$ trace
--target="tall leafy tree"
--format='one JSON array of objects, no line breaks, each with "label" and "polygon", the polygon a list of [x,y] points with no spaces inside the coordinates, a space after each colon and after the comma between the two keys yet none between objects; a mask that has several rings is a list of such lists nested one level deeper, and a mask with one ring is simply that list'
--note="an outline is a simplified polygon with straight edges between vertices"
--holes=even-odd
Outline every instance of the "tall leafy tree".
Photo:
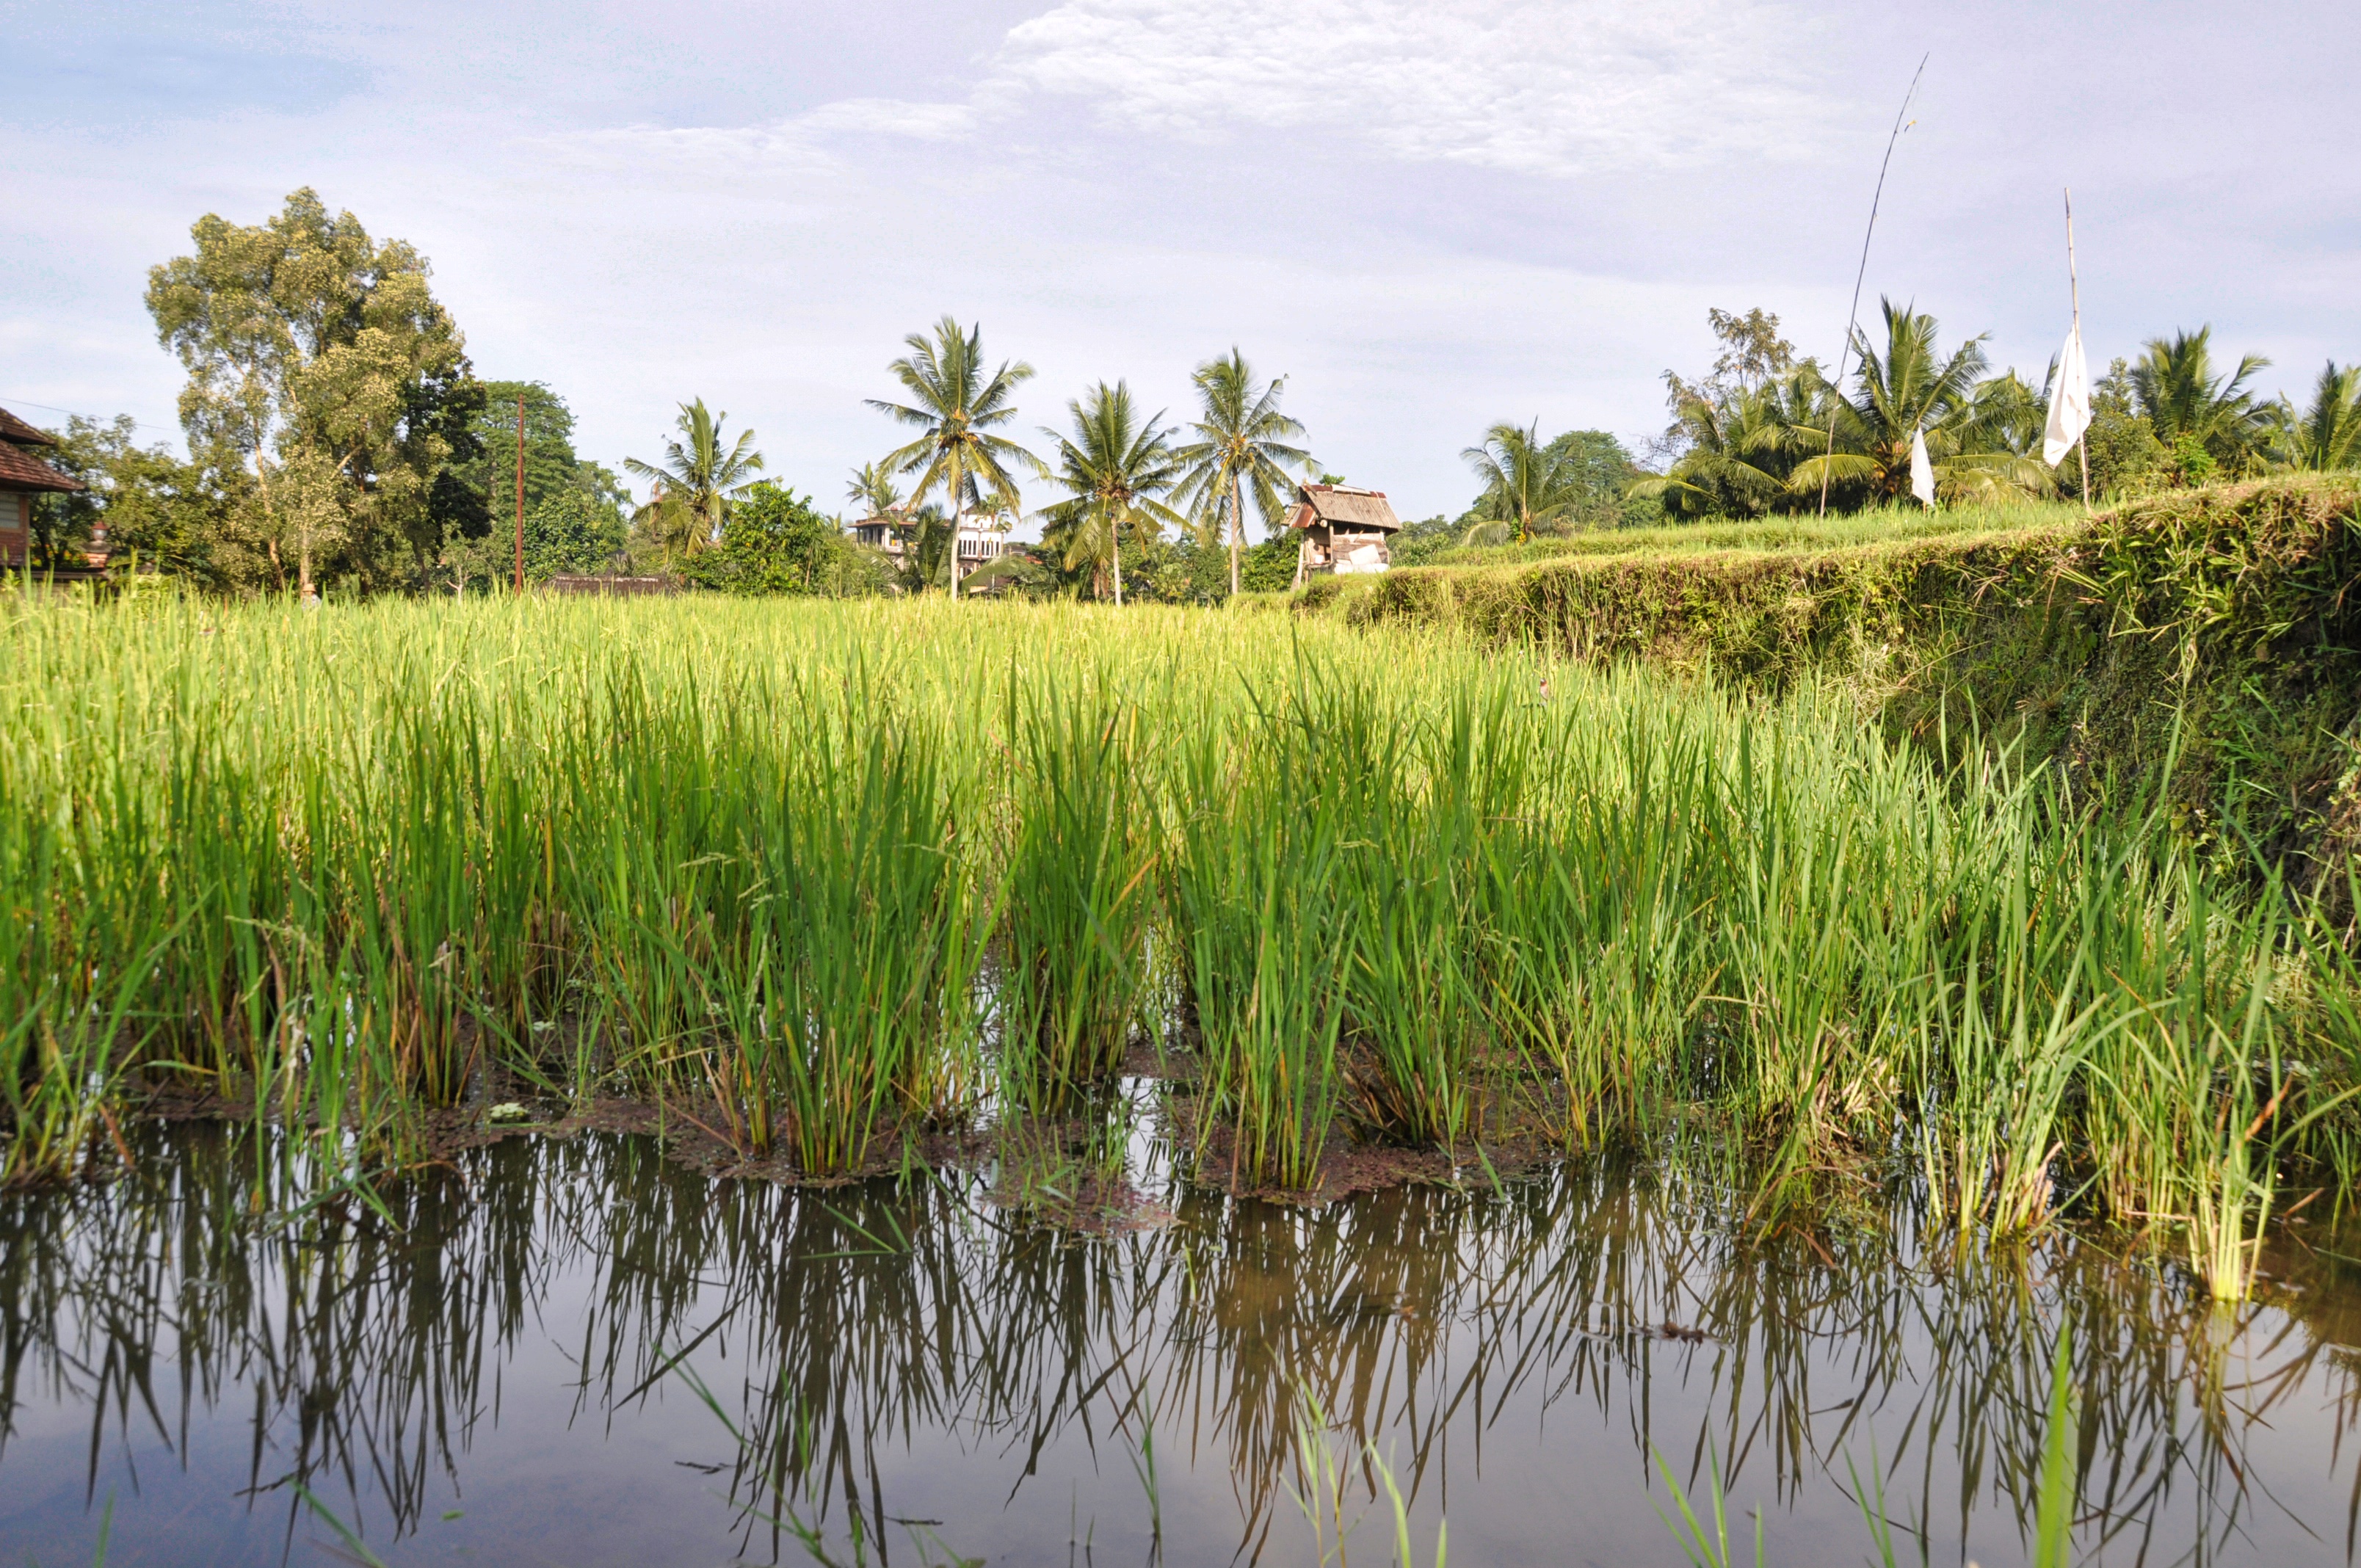
[{"label": "tall leafy tree", "polygon": [[1197,439],[1173,452],[1185,472],[1173,499],[1200,521],[1209,543],[1227,541],[1230,594],[1239,592],[1246,503],[1250,499],[1267,530],[1276,528],[1289,508],[1289,467],[1309,473],[1317,466],[1309,454],[1290,443],[1302,438],[1304,427],[1279,409],[1285,377],[1259,385],[1235,345],[1228,356],[1200,364],[1191,378],[1200,399],[1200,417],[1190,427]]},{"label": "tall leafy tree", "polygon": [[[908,404],[869,399],[870,405],[920,433],[882,461],[895,474],[917,474],[909,499],[915,505],[939,492],[950,516],[955,536],[961,516],[986,505],[1014,509],[1021,505],[1018,486],[1008,470],[1011,463],[1042,474],[1046,469],[1036,455],[994,432],[1015,419],[1014,390],[1035,373],[1029,363],[1005,361],[987,374],[979,323],[963,331],[949,313],[937,323],[932,339],[914,333],[904,339],[909,353],[887,366],[912,398]],[[955,537],[948,568],[951,596],[958,598],[959,579]]]},{"label": "tall leafy tree", "polygon": [[1058,443],[1053,481],[1068,492],[1067,499],[1044,509],[1044,543],[1060,552],[1067,569],[1092,568],[1095,591],[1103,596],[1111,576],[1115,605],[1122,604],[1121,547],[1125,534],[1152,540],[1164,523],[1185,527],[1185,520],[1162,499],[1183,483],[1187,469],[1170,443],[1174,432],[1159,424],[1162,413],[1140,418],[1126,381],[1111,387],[1101,381],[1068,407],[1073,429],[1070,436],[1043,426],[1043,433]]},{"label": "tall leafy tree", "polygon": [[1977,390],[1988,365],[1981,336],[1966,341],[1947,356],[1938,348],[1936,319],[1888,301],[1881,302],[1888,341],[1881,354],[1858,332],[1854,345],[1860,361],[1854,397],[1827,396],[1817,399],[1818,429],[1797,427],[1815,450],[1790,475],[1791,490],[1817,493],[1828,486],[1844,486],[1875,504],[1909,494],[1912,435],[1923,433],[1939,493],[1984,495],[1998,489],[2038,495],[2050,488],[2050,475],[2037,460],[2009,450],[1992,425],[1993,408],[1979,411]]},{"label": "tall leafy tree", "polygon": [[189,375],[179,406],[192,456],[253,477],[255,506],[236,545],[268,561],[265,576],[313,600],[325,575],[366,587],[390,585],[403,544],[420,571],[439,548],[448,512],[436,497],[436,477],[466,441],[467,422],[481,401],[456,325],[430,292],[426,260],[402,241],[375,242],[351,213],[332,214],[308,187],[289,195],[282,212],[251,227],[209,214],[192,226],[193,252],[151,269],[146,300],[161,342],[176,354]]},{"label": "tall leafy tree", "polygon": [[533,581],[556,572],[607,570],[622,546],[630,495],[610,469],[579,455],[573,445],[574,417],[564,398],[542,381],[486,380],[484,407],[472,422],[479,455],[464,462],[455,460],[445,477],[464,489],[479,519],[456,530],[466,543],[445,549],[456,588],[472,581],[507,582],[511,570],[511,522],[517,499],[519,404],[522,402],[522,466],[526,577]]},{"label": "tall leafy tree", "polygon": [[664,460],[655,464],[627,457],[625,466],[631,472],[653,483],[653,494],[634,518],[668,556],[686,557],[709,547],[719,540],[735,501],[746,492],[765,464],[762,454],[751,446],[756,436],[751,429],[740,432],[734,442],[726,442],[726,412],[714,413],[698,399],[680,406],[676,422],[679,439],[666,439]]},{"label": "tall leafy tree", "polygon": [[2132,363],[2126,375],[2135,403],[2168,449],[2190,445],[2201,448],[2214,463],[2235,470],[2247,467],[2272,432],[2273,410],[2246,385],[2253,376],[2271,363],[2262,356],[2244,355],[2233,370],[2219,372],[2211,354],[2210,323],[2192,333],[2184,331],[2148,341],[2141,357]]},{"label": "tall leafy tree", "polygon": [[2291,409],[2283,410],[2279,434],[2283,458],[2292,466],[2315,471],[2349,470],[2361,466],[2361,364],[2340,367],[2332,360],[2327,363],[2317,382],[2311,405],[2299,414]]}]

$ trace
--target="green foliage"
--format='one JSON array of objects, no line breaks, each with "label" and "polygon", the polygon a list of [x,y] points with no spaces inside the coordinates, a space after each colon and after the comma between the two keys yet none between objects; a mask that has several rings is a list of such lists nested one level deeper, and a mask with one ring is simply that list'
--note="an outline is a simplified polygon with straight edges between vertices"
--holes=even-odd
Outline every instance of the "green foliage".
[{"label": "green foliage", "polygon": [[1467,538],[1521,543],[1539,532],[1563,532],[1597,524],[1610,498],[1631,478],[1628,458],[1617,465],[1621,449],[1612,437],[1595,432],[1570,433],[1544,444],[1539,439],[1537,422],[1524,429],[1502,422],[1491,427],[1481,444],[1465,449],[1462,455],[1484,486],[1471,514],[1477,521]]},{"label": "green foliage", "polygon": [[1390,565],[1394,569],[1428,565],[1443,553],[1460,546],[1462,539],[1475,520],[1456,521],[1441,514],[1407,523],[1389,542]]},{"label": "green foliage", "polygon": [[481,519],[445,545],[445,564],[457,583],[498,588],[507,587],[514,570],[518,402],[524,401],[523,497],[525,574],[535,582],[558,573],[600,573],[615,570],[628,543],[627,493],[610,471],[577,455],[572,441],[574,419],[566,400],[541,382],[495,381],[483,382],[487,403],[474,421],[472,436],[477,456],[451,466],[449,474],[480,507]]},{"label": "green foliage", "polygon": [[225,471],[178,459],[161,443],[144,448],[135,443],[136,423],[126,414],[106,424],[74,415],[45,459],[87,487],[81,492],[45,498],[36,516],[37,539],[48,550],[82,545],[103,525],[119,563],[136,562],[201,586],[218,586],[212,547],[241,506],[251,504],[252,479],[242,470]]},{"label": "green foliage", "polygon": [[846,541],[832,521],[815,511],[810,499],[764,479],[749,486],[731,506],[718,545],[685,560],[680,570],[684,580],[702,587],[742,595],[814,595],[838,597],[877,589],[876,573]]},{"label": "green foliage", "polygon": [[[2126,377],[2134,401],[2160,441],[2172,450],[2181,483],[2202,483],[2217,466],[2233,477],[2242,477],[2259,466],[2260,453],[2274,425],[2274,412],[2246,384],[2270,362],[2261,356],[2245,355],[2232,370],[2217,373],[2211,356],[2210,325],[2148,341],[2142,356],[2131,365]],[[2209,461],[2202,476],[2197,473],[2195,457],[2201,453]]]},{"label": "green foliage", "polygon": [[1241,591],[1253,593],[1284,593],[1292,587],[1300,554],[1300,538],[1291,532],[1243,552],[1241,559]]},{"label": "green foliage", "polygon": [[2085,521],[2071,508],[1980,513],[1982,531],[1807,532],[1782,549],[1776,523],[1716,530],[1686,552],[1672,530],[1635,550],[1551,556],[1545,564],[1394,571],[1340,602],[1355,621],[1444,621],[1502,642],[1537,642],[1602,661],[1632,657],[1779,692],[1819,677],[1847,681],[1892,734],[1939,750],[1969,721],[2025,762],[2051,758],[2079,780],[2159,778],[2168,772],[2183,833],[2236,866],[2258,849],[2292,881],[2334,887],[2361,820],[2347,777],[2356,665],[2343,586],[2361,565],[2355,491],[2334,481],[2169,492]]},{"label": "green foliage", "polygon": [[[917,475],[908,500],[915,506],[939,493],[952,530],[972,511],[1021,512],[1021,498],[1010,464],[1046,476],[1046,467],[1035,455],[994,432],[1016,418],[1015,390],[1036,373],[1028,363],[1005,361],[987,374],[979,323],[963,331],[949,313],[937,323],[932,340],[915,333],[904,339],[909,352],[887,366],[913,400],[908,405],[871,399],[868,405],[920,433],[877,466],[890,473]],[[946,567],[946,578],[954,598],[958,592],[957,574]],[[955,565],[955,549],[947,557]]]},{"label": "green foliage", "polygon": [[[57,1177],[107,1156],[111,1125],[143,1084],[199,1075],[285,1128],[328,1185],[417,1157],[428,1107],[460,1108],[487,1059],[577,1093],[624,1087],[756,1157],[828,1178],[878,1167],[928,1128],[1081,1090],[1115,1055],[1119,998],[1174,997],[1172,1047],[1197,1052],[1187,1139],[1199,1177],[1245,1187],[1323,1185],[1341,1140],[1383,1138],[1479,1156],[1508,1123],[1532,1139],[1656,1146],[1675,1124],[1708,1126],[1766,1219],[1809,1202],[1830,1169],[1886,1161],[1961,1241],[2051,1224],[2067,1193],[2099,1212],[2156,1225],[2216,1293],[2241,1295],[2278,1187],[2361,1169],[2361,984],[2330,905],[2219,877],[2170,826],[2170,800],[2079,769],[2018,769],[2015,753],[1894,744],[1808,667],[1775,699],[1382,626],[1060,606],[525,598],[300,610],[169,602],[143,613],[29,598],[0,631],[0,897],[15,912],[0,971],[0,1162],[9,1179]],[[2279,662],[2361,644],[2314,588],[2356,563],[2298,489],[2277,512],[2119,520],[1988,551],[1957,579],[1992,599],[2011,559],[2070,561],[2126,649],[2196,647],[2196,681],[2242,652],[2210,629],[2311,602],[2271,642]],[[994,1048],[988,1021],[1031,1023]]]},{"label": "green foliage", "polygon": [[601,504],[577,488],[557,490],[527,513],[524,530],[525,568],[528,580],[543,580],[555,574],[593,574],[613,571],[625,545],[626,529],[619,509],[610,504]]},{"label": "green foliage", "polygon": [[467,422],[479,402],[456,326],[428,290],[426,261],[402,241],[374,242],[350,213],[332,215],[308,188],[290,195],[283,212],[251,228],[209,214],[193,225],[194,252],[151,269],[146,300],[160,341],[177,354],[190,376],[180,406],[190,450],[209,468],[253,475],[252,502],[231,512],[212,553],[215,569],[235,581],[313,594],[326,583],[376,590],[419,580],[440,550],[449,508],[435,504],[435,479],[464,443]]},{"label": "green foliage", "polygon": [[[2092,419],[2082,439],[2089,464],[2091,498],[2094,504],[2138,495],[2153,487],[2153,477],[2167,465],[2167,447],[2135,404],[2126,362],[2117,358],[2092,388]],[[2056,470],[2057,482],[2062,493],[2079,495],[2081,483],[2080,459],[2070,455]]]},{"label": "green foliage", "polygon": [[658,560],[676,565],[718,543],[736,503],[765,465],[762,453],[752,448],[754,432],[745,429],[730,443],[723,431],[728,413],[708,411],[700,397],[680,406],[675,424],[680,439],[666,439],[664,460],[657,464],[627,457],[626,470],[652,482],[651,499],[633,514],[632,521]]},{"label": "green foliage", "polygon": [[2299,414],[2290,408],[2280,412],[2279,456],[2291,466],[2319,472],[2361,468],[2361,365],[2349,365],[2341,368],[2330,360],[2317,381],[2311,405]]},{"label": "green foliage", "polygon": [[1204,543],[1227,544],[1229,594],[1239,591],[1240,555],[1245,544],[1245,512],[1249,499],[1268,532],[1278,529],[1290,508],[1288,470],[1309,471],[1317,466],[1308,453],[1290,444],[1301,438],[1304,427],[1279,410],[1285,377],[1258,387],[1240,351],[1234,346],[1229,356],[1199,365],[1191,379],[1201,398],[1201,417],[1190,427],[1197,439],[1173,453],[1184,472],[1174,491],[1174,503],[1189,511]]},{"label": "green foliage", "polygon": [[1067,571],[1088,570],[1095,595],[1104,598],[1111,585],[1115,604],[1124,602],[1123,551],[1157,539],[1163,526],[1183,527],[1186,521],[1163,499],[1183,482],[1182,460],[1170,444],[1172,431],[1157,423],[1159,415],[1139,416],[1126,382],[1110,387],[1102,381],[1069,405],[1073,430],[1069,436],[1045,427],[1043,433],[1057,443],[1058,465],[1053,477],[1069,498],[1042,510],[1044,546]]},{"label": "green foliage", "polygon": [[2049,488],[2049,473],[2025,453],[2024,444],[2038,422],[2025,417],[2035,405],[2031,393],[2011,375],[1988,381],[1982,337],[1969,340],[1946,357],[1937,346],[1937,321],[1890,301],[1880,302],[1887,331],[1884,352],[1877,353],[1864,334],[1855,334],[1856,394],[1850,399],[1829,393],[1817,397],[1812,427],[1796,424],[1791,433],[1806,447],[1822,451],[1796,464],[1786,483],[1794,500],[1840,491],[1859,504],[1889,504],[1910,494],[1913,438],[1923,435],[1939,497],[1993,499],[2007,492],[2040,496]]}]

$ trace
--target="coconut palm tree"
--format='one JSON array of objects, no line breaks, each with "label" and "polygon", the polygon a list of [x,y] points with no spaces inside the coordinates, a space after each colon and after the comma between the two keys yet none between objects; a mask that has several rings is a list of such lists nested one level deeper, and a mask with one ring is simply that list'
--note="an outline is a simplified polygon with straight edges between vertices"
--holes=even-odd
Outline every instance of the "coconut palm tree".
[{"label": "coconut palm tree", "polygon": [[1578,508],[1586,495],[1579,473],[1554,445],[1538,439],[1538,420],[1523,429],[1503,422],[1491,426],[1481,444],[1464,449],[1462,455],[1485,487],[1475,508],[1481,521],[1469,531],[1468,543],[1502,536],[1521,544],[1536,529],[1560,521]]},{"label": "coconut palm tree", "polygon": [[2184,331],[2148,341],[2141,358],[2130,365],[2127,375],[2136,406],[2169,449],[2185,439],[2199,444],[2218,463],[2233,469],[2246,466],[2268,437],[2274,422],[2272,410],[2246,387],[2247,380],[2271,362],[2262,356],[2244,355],[2232,373],[2217,374],[2210,354],[2210,323],[2192,334]]},{"label": "coconut palm tree", "polygon": [[903,499],[893,480],[892,471],[885,463],[868,463],[852,471],[845,490],[846,499],[862,510],[864,517],[884,517],[901,504]]},{"label": "coconut palm tree", "polygon": [[1688,448],[1664,474],[1639,478],[1626,491],[1634,498],[1661,499],[1667,515],[1679,518],[1716,515],[1754,516],[1792,503],[1788,480],[1799,461],[1818,450],[1804,433],[1824,422],[1817,400],[1826,386],[1809,367],[1790,369],[1750,388],[1742,386],[1718,400],[1698,389],[1681,387],[1675,401],[1675,423]]},{"label": "coconut palm tree", "polygon": [[2329,360],[2318,380],[2311,407],[2299,416],[2282,404],[2279,435],[2281,455],[2291,466],[2314,471],[2345,470],[2361,466],[2361,364],[2340,368]]},{"label": "coconut palm tree", "polygon": [[[909,353],[887,367],[911,395],[915,406],[869,399],[870,406],[920,432],[917,439],[881,460],[889,472],[918,475],[909,499],[914,505],[939,491],[944,498],[955,534],[961,517],[989,500],[1013,510],[1020,504],[1017,485],[1007,469],[1011,462],[1046,476],[1046,467],[1035,455],[992,431],[1016,418],[1014,389],[1035,374],[1028,363],[1004,361],[987,376],[978,323],[963,332],[948,313],[936,325],[932,341],[917,333],[905,337]],[[956,543],[949,554],[950,596],[959,596]]]},{"label": "coconut palm tree", "polygon": [[755,433],[743,430],[725,450],[723,426],[727,414],[710,412],[700,398],[680,406],[676,426],[684,439],[666,439],[664,459],[660,465],[626,457],[625,469],[653,483],[652,500],[632,517],[668,555],[694,554],[717,541],[736,499],[765,466],[762,453],[751,449]]},{"label": "coconut palm tree", "polygon": [[1240,351],[1234,345],[1231,355],[1202,363],[1191,377],[1201,400],[1201,417],[1189,427],[1199,439],[1177,449],[1172,455],[1186,470],[1173,499],[1198,519],[1209,543],[1227,535],[1231,595],[1237,595],[1246,501],[1250,497],[1267,530],[1276,528],[1289,508],[1287,467],[1311,473],[1317,466],[1308,452],[1286,444],[1303,435],[1302,424],[1279,411],[1284,376],[1258,388]]},{"label": "coconut palm tree", "polygon": [[1795,427],[1816,454],[1797,465],[1788,479],[1791,492],[1821,494],[1832,484],[1865,491],[1872,503],[1891,501],[1909,493],[1912,436],[1923,433],[1939,494],[2047,493],[2051,477],[2038,461],[2009,449],[1995,424],[1999,403],[1979,410],[1977,393],[1988,363],[1980,334],[1946,356],[1938,350],[1936,319],[1882,300],[1888,342],[1882,356],[1856,331],[1857,394],[1820,396],[1815,427]]},{"label": "coconut palm tree", "polygon": [[1068,499],[1043,510],[1045,544],[1061,551],[1067,570],[1092,565],[1096,592],[1104,593],[1106,578],[1113,576],[1115,604],[1122,605],[1120,546],[1124,532],[1154,537],[1165,523],[1185,527],[1185,520],[1161,499],[1184,480],[1185,469],[1170,443],[1173,431],[1158,425],[1163,413],[1138,419],[1126,381],[1110,388],[1103,381],[1068,406],[1074,428],[1071,437],[1043,426],[1043,433],[1057,443],[1058,467],[1052,478],[1069,492]]}]

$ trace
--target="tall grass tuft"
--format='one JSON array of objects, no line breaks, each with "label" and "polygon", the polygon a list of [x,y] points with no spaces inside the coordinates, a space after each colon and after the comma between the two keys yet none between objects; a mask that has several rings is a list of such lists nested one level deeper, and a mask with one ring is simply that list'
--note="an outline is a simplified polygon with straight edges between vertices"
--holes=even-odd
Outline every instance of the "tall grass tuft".
[{"label": "tall grass tuft", "polygon": [[1012,789],[1013,832],[1001,878],[1003,985],[1001,1064],[1004,1088],[1013,1101],[1038,1110],[1057,1110],[1120,1065],[1131,1031],[1146,1015],[1149,936],[1157,910],[1155,793],[1139,779],[1137,711],[1107,699],[1068,699],[1056,685],[1021,696],[1012,686],[1008,731],[1015,740],[1019,773]]}]

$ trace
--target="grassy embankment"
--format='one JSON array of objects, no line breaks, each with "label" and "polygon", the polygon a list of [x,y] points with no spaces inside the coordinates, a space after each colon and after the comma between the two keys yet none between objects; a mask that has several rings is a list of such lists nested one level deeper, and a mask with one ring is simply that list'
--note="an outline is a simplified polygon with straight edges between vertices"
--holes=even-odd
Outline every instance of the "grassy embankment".
[{"label": "grassy embankment", "polygon": [[2222,864],[2276,863],[2290,880],[2350,901],[2337,883],[2361,832],[2354,745],[2361,715],[2361,598],[2347,594],[2361,566],[2361,480],[2339,476],[2220,488],[2134,502],[2090,519],[2068,504],[1766,521],[1540,540],[1521,548],[1455,552],[1441,566],[1323,584],[1297,604],[1359,624],[1403,622],[1453,626],[1493,643],[1532,644],[1599,661],[1631,658],[1685,674],[1709,670],[1741,689],[1775,695],[1806,683],[1840,687],[1890,736],[1940,755],[1971,729],[2022,765],[2052,762],[2077,786],[2162,781],[2179,829]]},{"label": "grassy embankment", "polygon": [[1825,1195],[1832,1168],[1889,1181],[1960,1234],[2036,1230],[2070,1207],[2147,1226],[2224,1296],[2246,1289],[2257,1233],[2288,1185],[2348,1192],[2361,1157],[2348,1087],[2361,1082],[2361,978],[2313,905],[2216,879],[2136,794],[2066,795],[2039,770],[1989,766],[1949,779],[1809,680],[1767,705],[1630,669],[1598,672],[1421,630],[1172,611],[973,605],[581,602],[108,610],[29,599],[0,628],[0,1070],[8,1180],[54,1179],[128,1153],[119,1127],[157,1085],[197,1085],[306,1133],[324,1180],[416,1159],[433,1108],[480,1104],[488,1068],[579,1098],[601,1090],[666,1098],[746,1151],[820,1176],[891,1163],[918,1129],[1081,1107],[1164,1017],[1194,1080],[1204,1174],[1244,1186],[1309,1187],[1347,1140],[1474,1151],[1514,1128],[1564,1145],[1649,1146],[1704,1125],[1767,1212]]}]

